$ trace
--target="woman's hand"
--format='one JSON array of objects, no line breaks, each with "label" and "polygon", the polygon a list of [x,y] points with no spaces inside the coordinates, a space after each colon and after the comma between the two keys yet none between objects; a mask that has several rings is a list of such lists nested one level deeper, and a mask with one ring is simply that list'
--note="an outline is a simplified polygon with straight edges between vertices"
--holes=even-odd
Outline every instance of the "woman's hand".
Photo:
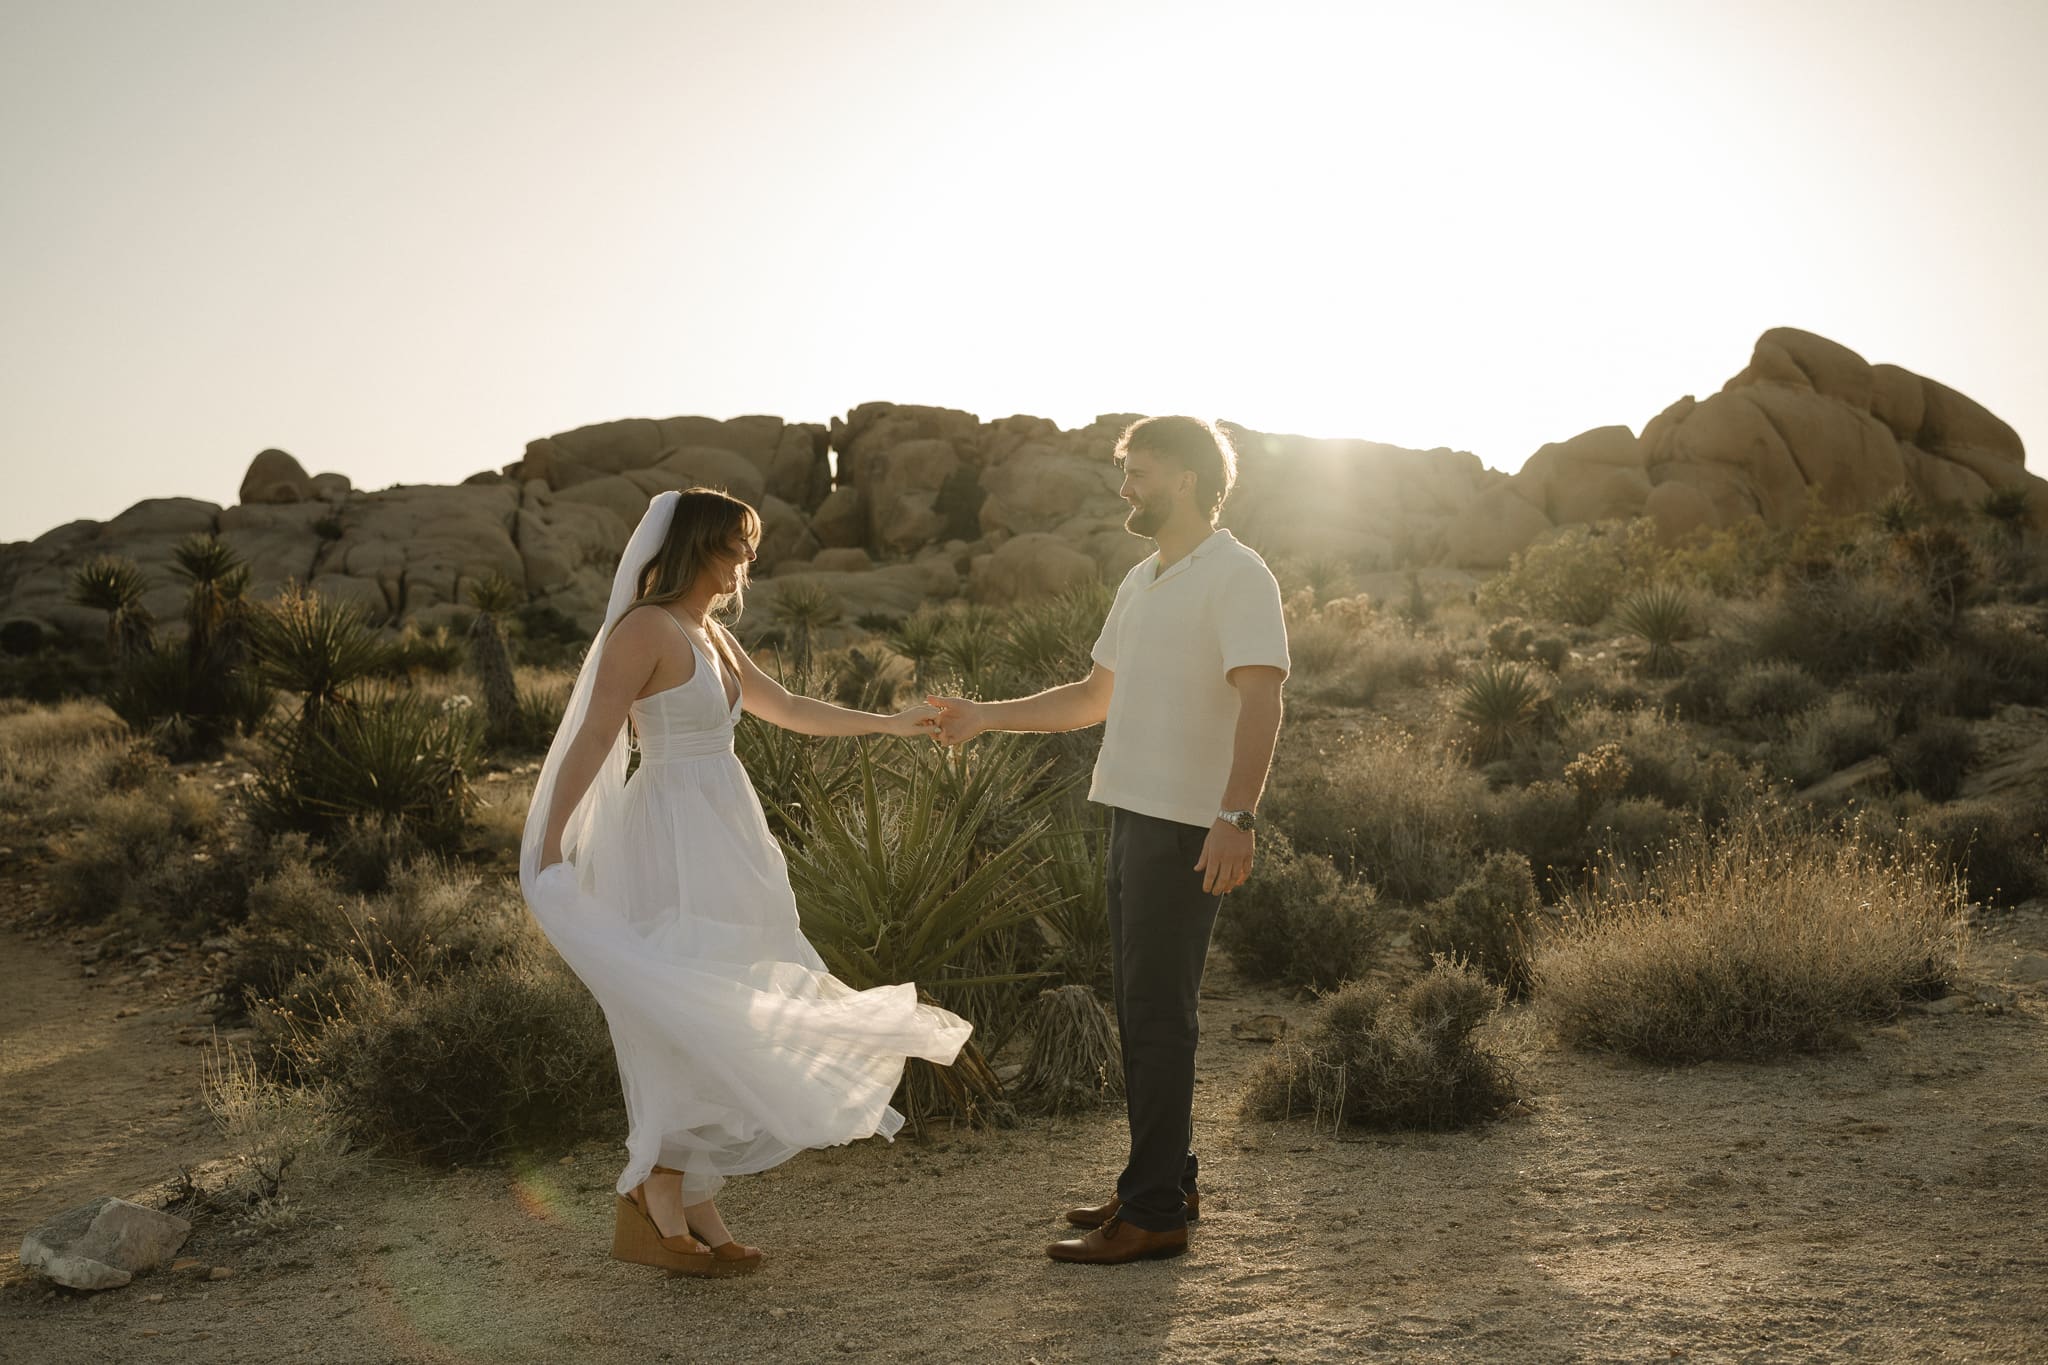
[{"label": "woman's hand", "polygon": [[879,728],[881,733],[897,737],[935,736],[939,713],[936,707],[926,704],[918,704],[888,717],[884,717]]},{"label": "woman's hand", "polygon": [[974,702],[961,698],[934,695],[928,698],[938,717],[935,735],[943,743],[953,747],[962,744],[986,730],[986,722],[979,706]]}]

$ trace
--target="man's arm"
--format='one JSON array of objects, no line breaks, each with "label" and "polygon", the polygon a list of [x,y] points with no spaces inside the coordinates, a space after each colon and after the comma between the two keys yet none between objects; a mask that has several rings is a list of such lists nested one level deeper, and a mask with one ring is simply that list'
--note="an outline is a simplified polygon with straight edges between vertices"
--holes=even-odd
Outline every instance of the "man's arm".
[{"label": "man's arm", "polygon": [[[1264,790],[1283,714],[1282,689],[1286,673],[1276,666],[1249,665],[1231,669],[1226,678],[1238,690],[1240,710],[1234,731],[1232,768],[1223,794],[1221,810],[1254,810]],[[1218,818],[1211,826],[1195,869],[1204,872],[1204,892],[1222,895],[1236,889],[1249,877],[1255,850],[1255,835]]]},{"label": "man's arm", "polygon": [[1025,698],[996,702],[976,702],[954,697],[932,696],[926,700],[941,710],[938,732],[942,742],[955,746],[985,731],[1060,732],[1082,729],[1102,723],[1107,718],[1115,674],[1097,663],[1085,679],[1055,687]]}]

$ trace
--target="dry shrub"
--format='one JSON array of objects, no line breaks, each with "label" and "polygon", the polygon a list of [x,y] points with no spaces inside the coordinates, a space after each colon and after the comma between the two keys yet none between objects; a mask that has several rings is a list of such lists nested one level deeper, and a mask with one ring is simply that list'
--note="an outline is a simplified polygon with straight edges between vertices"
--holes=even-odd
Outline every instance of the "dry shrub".
[{"label": "dry shrub", "polygon": [[1795,662],[1824,683],[1838,683],[1863,673],[1901,670],[1911,666],[1936,643],[1943,627],[1924,590],[1915,585],[1882,576],[1830,571],[1817,577],[1788,577],[1761,603],[1735,613],[1731,631],[1738,649],[1751,659]]},{"label": "dry shrub", "polygon": [[236,929],[221,988],[224,998],[259,1015],[286,1013],[301,1024],[318,1018],[351,976],[334,970],[344,965],[368,975],[430,981],[513,952],[527,932],[525,913],[510,885],[425,857],[399,868],[385,894],[368,897],[353,894],[309,857],[303,839],[282,839],[276,868],[250,886],[246,921]]},{"label": "dry shrub", "polygon": [[165,770],[145,769],[137,787],[103,793],[85,807],[75,828],[52,841],[48,880],[48,904],[60,917],[87,922],[115,918],[150,918],[190,928],[233,916],[239,900],[233,866],[216,860],[221,853],[222,813],[219,798],[203,787],[176,781]]},{"label": "dry shrub", "polygon": [[1502,991],[1461,962],[1439,957],[1428,972],[1394,995],[1377,985],[1353,982],[1323,1000],[1300,1039],[1281,1042],[1255,1077],[1241,1107],[1247,1116],[1269,1119],[1309,1116],[1319,1123],[1381,1129],[1446,1129],[1492,1117],[1513,1094],[1513,1081],[1503,1060],[1476,1043],[1473,1032],[1500,1008]]},{"label": "dry shrub", "polygon": [[1296,746],[1277,766],[1267,805],[1274,826],[1286,830],[1296,847],[1327,856],[1345,875],[1370,881],[1382,896],[1417,905],[1452,891],[1472,867],[1485,779],[1455,759],[1443,746],[1429,744],[1403,731],[1382,727],[1308,751]]},{"label": "dry shrub", "polygon": [[1894,1015],[1906,999],[1934,994],[1957,972],[1964,924],[1961,890],[1932,859],[1882,851],[1855,830],[1838,840],[1753,819],[1719,842],[1695,837],[1636,874],[1620,872],[1579,897],[1534,958],[1537,1007],[1564,1042],[1662,1061],[1770,1057],[1834,1046],[1855,1021]]},{"label": "dry shrub", "polygon": [[1262,834],[1253,873],[1245,885],[1229,896],[1217,923],[1217,938],[1241,972],[1254,979],[1327,989],[1359,976],[1378,952],[1379,933],[1374,921],[1376,898],[1370,885],[1344,879],[1326,856],[1296,848],[1282,832]]},{"label": "dry shrub", "polygon": [[215,1045],[206,1058],[203,1080],[205,1103],[228,1150],[228,1176],[220,1188],[211,1192],[211,1202],[247,1225],[263,1232],[283,1232],[303,1222],[308,1195],[326,1190],[352,1169],[343,1125],[327,1090],[287,1085],[264,1076],[248,1054],[230,1046]]},{"label": "dry shrub", "polygon": [[1120,1049],[1113,1021],[1092,990],[1079,984],[1041,991],[1030,1019],[1031,1045],[1012,1091],[1020,1107],[1031,1112],[1054,1115],[1118,1103],[1124,1098],[1124,1082]]},{"label": "dry shrub", "polygon": [[370,975],[357,969],[345,1013],[296,1038],[290,1068],[311,1084],[329,1086],[354,1138],[433,1161],[467,1161],[502,1152],[555,1147],[619,1127],[621,1099],[609,1030],[594,998],[559,961],[537,946],[432,982]]},{"label": "dry shrub", "polygon": [[1792,723],[1787,739],[1769,755],[1773,775],[1803,786],[1815,783],[1861,760],[1884,752],[1893,737],[1889,718],[1853,697],[1837,694],[1822,705],[1801,714]]},{"label": "dry shrub", "polygon": [[1428,958],[1449,954],[1463,958],[1513,998],[1526,997],[1530,987],[1529,956],[1540,905],[1528,858],[1519,853],[1499,853],[1488,858],[1473,875],[1448,896],[1432,903],[1414,930],[1413,943]]},{"label": "dry shrub", "polygon": [[1744,666],[1726,685],[1722,700],[1722,712],[1733,719],[1764,722],[1785,720],[1822,703],[1828,690],[1799,664],[1785,661],[1765,661]]},{"label": "dry shrub", "polygon": [[1932,719],[1894,742],[1888,754],[1892,771],[1902,786],[1938,802],[1954,798],[1977,755],[1977,744],[1968,726],[1951,718]]},{"label": "dry shrub", "polygon": [[1916,814],[1907,825],[1911,840],[1961,879],[1971,901],[1987,905],[2015,905],[2048,893],[2048,847],[2044,847],[2041,829],[2021,814],[1991,799],[1976,799],[1931,807]]}]

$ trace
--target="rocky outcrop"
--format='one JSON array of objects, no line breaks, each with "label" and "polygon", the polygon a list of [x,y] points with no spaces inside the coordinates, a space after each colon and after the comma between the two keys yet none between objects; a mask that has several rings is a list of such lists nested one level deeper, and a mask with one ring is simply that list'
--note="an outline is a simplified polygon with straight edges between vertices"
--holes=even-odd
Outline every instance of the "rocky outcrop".
[{"label": "rocky outcrop", "polygon": [[1646,424],[1639,444],[1651,486],[1682,484],[1699,491],[1715,526],[1757,515],[1773,526],[1795,526],[1815,506],[1838,512],[1868,509],[1902,488],[1929,502],[1977,501],[1993,489],[2023,489],[2036,527],[2048,526],[2048,484],[2025,471],[2023,445],[2011,427],[1954,389],[1891,365],[1871,365],[1850,349],[1810,333],[1781,327],[1761,336],[1748,365],[1705,401],[1683,398]]},{"label": "rocky outcrop", "polygon": [[[259,596],[295,580],[362,607],[380,622],[436,624],[463,612],[467,584],[496,573],[586,624],[601,612],[615,559],[652,493],[697,485],[726,489],[761,510],[764,531],[756,573],[765,609],[792,579],[825,581],[856,613],[894,613],[921,594],[1006,604],[1090,580],[1116,582],[1149,548],[1126,531],[1114,445],[1134,414],[1108,414],[1072,431],[1026,414],[993,420],[938,407],[866,403],[823,425],[771,417],[628,419],[585,426],[530,442],[519,461],[454,485],[351,491],[340,475],[310,476],[286,453],[266,450],[251,463],[240,505],[224,509],[187,499],[150,499],[107,523],[73,522],[29,543],[0,547],[0,624],[25,618],[40,632],[96,637],[105,623],[67,601],[71,572],[96,553],[134,558],[156,583],[146,603],[163,622],[176,619],[184,593],[168,571],[173,547],[191,533],[216,532],[249,561]],[[1817,508],[1862,510],[1903,488],[1929,501],[1977,500],[1991,489],[2022,489],[2037,527],[2048,526],[2048,484],[2028,473],[2017,434],[1956,390],[1807,333],[1778,328],[1761,336],[1747,365],[1714,395],[1677,401],[1641,429],[1604,425],[1537,450],[1513,476],[1487,469],[1470,453],[1265,433],[1230,425],[1241,473],[1223,521],[1270,560],[1338,557],[1366,575],[1412,565],[1491,570],[1562,526],[1643,516],[1672,538],[1754,517],[1787,527]]]}]

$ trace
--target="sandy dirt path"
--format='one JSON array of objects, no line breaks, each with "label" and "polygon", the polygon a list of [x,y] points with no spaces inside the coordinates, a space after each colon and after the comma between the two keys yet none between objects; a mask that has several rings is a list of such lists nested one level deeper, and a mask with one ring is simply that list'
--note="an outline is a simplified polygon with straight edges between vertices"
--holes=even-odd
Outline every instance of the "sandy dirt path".
[{"label": "sandy dirt path", "polygon": [[[1305,1007],[1213,968],[1197,1111],[1207,1197],[1191,1252],[1179,1260],[1112,1269],[1054,1265],[1040,1254],[1065,1204],[1104,1196],[1121,1157],[1121,1120],[1111,1115],[820,1152],[728,1187],[726,1215],[773,1263],[751,1281],[685,1282],[609,1261],[606,1253],[616,1149],[605,1143],[492,1168],[447,1172],[380,1164],[322,1199],[309,1226],[268,1238],[203,1224],[188,1252],[234,1272],[220,1284],[153,1276],[100,1296],[52,1292],[10,1263],[0,1277],[0,1336],[7,1358],[48,1362],[895,1361],[1783,1361],[2040,1359],[2048,1332],[2048,994],[2013,975],[2018,954],[2048,949],[2048,918],[2038,912],[1995,922],[1972,949],[1973,1001],[1866,1032],[1857,1050],[1774,1065],[1667,1069],[1555,1050],[1519,1015],[1497,1027],[1535,1113],[1459,1135],[1344,1135],[1237,1118],[1237,1096],[1265,1048],[1231,1040],[1231,1023],[1260,1012],[1301,1019]],[[6,933],[0,1048],[7,1070],[0,1162],[6,1234],[94,1194],[141,1191],[209,1150],[198,1107],[197,1051],[169,1040],[188,1004],[119,1019],[69,951]]]}]

